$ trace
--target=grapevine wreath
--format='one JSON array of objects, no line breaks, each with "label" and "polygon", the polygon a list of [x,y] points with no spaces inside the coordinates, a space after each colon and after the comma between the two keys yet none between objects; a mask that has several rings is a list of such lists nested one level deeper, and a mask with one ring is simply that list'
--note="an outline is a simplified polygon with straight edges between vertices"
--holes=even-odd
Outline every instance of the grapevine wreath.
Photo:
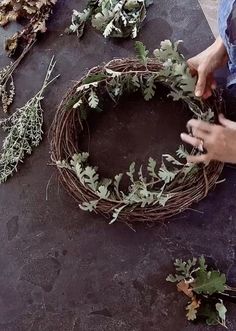
[{"label": "grapevine wreath", "polygon": [[[79,150],[79,139],[86,126],[88,114],[96,111],[101,111],[101,102],[107,94],[114,102],[118,102],[120,96],[125,93],[141,92],[147,101],[154,97],[156,89],[162,85],[166,86],[169,91],[169,96],[174,102],[180,100],[192,113],[194,118],[199,118],[205,121],[212,122],[216,121],[217,115],[221,110],[222,104],[220,94],[215,92],[211,101],[202,101],[194,96],[194,91],[196,80],[190,73],[185,60],[178,50],[179,41],[173,44],[168,40],[162,42],[160,49],[154,50],[154,57],[148,58],[149,53],[141,42],[136,42],[137,58],[116,59],[104,65],[93,68],[69,91],[61,103],[57,111],[52,128],[52,158],[59,171],[62,182],[69,192],[79,203],[81,210],[100,213],[110,219],[110,223],[120,220],[125,222],[144,221],[158,221],[166,219],[181,212],[186,209],[193,203],[201,200],[216,183],[223,168],[223,164],[219,162],[212,162],[206,166],[202,165],[186,164],[187,151],[182,144],[174,156],[167,154],[162,155],[162,166],[157,170],[157,162],[150,156],[147,166],[136,169],[136,164],[132,162],[126,174],[119,174],[112,178],[101,178],[97,168],[89,164],[89,153]],[[121,190],[120,185],[124,176],[128,176],[129,184],[126,190]],[[194,148],[190,154],[203,153]]]}]

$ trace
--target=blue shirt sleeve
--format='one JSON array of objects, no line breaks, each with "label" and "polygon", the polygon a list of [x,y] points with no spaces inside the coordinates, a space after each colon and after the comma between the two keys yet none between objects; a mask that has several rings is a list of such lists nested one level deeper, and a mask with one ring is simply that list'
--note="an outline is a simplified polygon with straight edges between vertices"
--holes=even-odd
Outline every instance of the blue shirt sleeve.
[{"label": "blue shirt sleeve", "polygon": [[220,0],[219,5],[218,17],[219,31],[221,37],[224,43],[228,53],[229,59],[229,69],[231,73],[228,80],[228,86],[233,85],[231,84],[236,84],[236,0]]}]

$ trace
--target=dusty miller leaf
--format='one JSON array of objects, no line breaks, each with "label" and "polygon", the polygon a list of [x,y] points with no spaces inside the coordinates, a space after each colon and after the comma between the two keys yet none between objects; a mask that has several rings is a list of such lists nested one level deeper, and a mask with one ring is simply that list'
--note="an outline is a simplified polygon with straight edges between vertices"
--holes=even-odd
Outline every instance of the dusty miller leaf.
[{"label": "dusty miller leaf", "polygon": [[156,88],[155,82],[153,77],[150,77],[147,81],[146,88],[145,86],[144,93],[144,99],[147,101],[151,100],[154,97]]},{"label": "dusty miller leaf", "polygon": [[174,283],[177,282],[179,282],[185,279],[185,276],[179,275],[175,275],[171,274],[167,276],[166,281]]},{"label": "dusty miller leaf", "polygon": [[120,198],[121,198],[120,191],[119,187],[121,179],[122,179],[123,175],[122,173],[119,174],[114,177],[114,188],[116,195]]},{"label": "dusty miller leaf", "polygon": [[92,212],[92,211],[96,210],[97,205],[98,201],[97,200],[95,201],[83,202],[83,203],[79,205],[80,209],[86,211]]},{"label": "dusty miller leaf", "polygon": [[172,171],[168,170],[164,164],[164,162],[159,170],[158,174],[159,178],[165,182],[167,184],[171,182],[175,178],[178,173],[175,169],[175,171]]},{"label": "dusty miller leaf", "polygon": [[185,147],[183,146],[185,145],[180,145],[177,151],[176,150],[176,155],[180,158],[186,159],[189,154]]},{"label": "dusty miller leaf", "polygon": [[154,178],[158,178],[158,176],[155,171],[156,165],[156,161],[152,158],[150,157],[148,161],[148,165],[147,170],[150,176]]},{"label": "dusty miller leaf", "polygon": [[170,198],[171,197],[167,194],[168,195],[164,195],[162,194],[158,199],[158,203],[163,207],[164,207]]},{"label": "dusty miller leaf", "polygon": [[141,63],[145,65],[146,66],[147,64],[149,51],[146,48],[142,42],[138,41],[136,43],[135,41],[135,46],[136,54]]},{"label": "dusty miller leaf", "polygon": [[106,39],[112,32],[114,28],[113,21],[113,19],[111,22],[106,25],[108,26],[106,26],[104,31],[103,34]]},{"label": "dusty miller leaf", "polygon": [[87,166],[84,171],[83,174],[84,178],[84,182],[94,191],[96,192],[97,191],[98,181],[99,177],[94,168]]},{"label": "dusty miller leaf", "polygon": [[96,192],[100,199],[105,199],[109,198],[110,193],[107,187],[102,185],[102,186],[99,187],[97,192]]},{"label": "dusty miller leaf", "polygon": [[223,326],[226,326],[226,314],[227,310],[224,304],[223,303],[222,299],[221,302],[216,304],[216,309],[219,315],[221,322]]},{"label": "dusty miller leaf", "polygon": [[190,258],[187,262],[182,260],[183,259],[176,259],[174,264],[176,269],[176,271],[180,272],[185,278],[187,278],[191,277],[192,272],[196,269],[193,268],[196,266],[197,260],[198,259],[194,258],[191,261]]},{"label": "dusty miller leaf", "polygon": [[72,166],[76,166],[77,163],[83,163],[87,161],[89,156],[89,154],[85,152],[81,152],[83,153],[74,154],[70,162],[70,163]]},{"label": "dusty miller leaf", "polygon": [[135,172],[135,162],[132,162],[130,165],[128,173],[127,171],[126,173],[129,177],[132,183],[133,181],[134,183],[134,176],[133,176]]},{"label": "dusty miller leaf", "polygon": [[96,109],[99,103],[99,99],[97,95],[93,89],[91,89],[89,95],[89,105],[90,107],[95,109],[95,107]]},{"label": "dusty miller leaf", "polygon": [[121,212],[126,206],[127,205],[124,205],[120,207],[115,209],[112,216],[112,219],[109,224],[113,224],[118,218]]},{"label": "dusty miller leaf", "polygon": [[183,166],[183,164],[177,160],[172,156],[168,154],[164,154],[162,155],[165,160],[173,164],[173,165],[182,166]]}]

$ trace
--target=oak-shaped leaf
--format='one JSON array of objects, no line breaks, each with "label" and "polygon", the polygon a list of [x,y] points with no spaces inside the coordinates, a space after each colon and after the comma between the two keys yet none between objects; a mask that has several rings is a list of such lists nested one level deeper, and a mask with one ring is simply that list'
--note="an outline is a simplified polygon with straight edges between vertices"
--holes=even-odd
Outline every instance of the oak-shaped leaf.
[{"label": "oak-shaped leaf", "polygon": [[194,283],[192,284],[193,288],[194,291],[199,294],[204,294],[213,295],[211,294],[217,293],[224,292],[226,282],[226,278],[225,274],[222,274],[218,271],[209,271],[201,269],[196,272],[196,277]]},{"label": "oak-shaped leaf", "polygon": [[143,43],[139,41],[135,42],[135,48],[137,57],[140,61],[140,62],[146,66],[147,64],[149,51],[148,51]]},{"label": "oak-shaped leaf", "polygon": [[198,301],[195,297],[193,297],[191,303],[187,305],[186,310],[187,310],[187,314],[186,315],[188,320],[191,321],[196,320],[198,311],[199,308],[201,303],[199,299]]}]

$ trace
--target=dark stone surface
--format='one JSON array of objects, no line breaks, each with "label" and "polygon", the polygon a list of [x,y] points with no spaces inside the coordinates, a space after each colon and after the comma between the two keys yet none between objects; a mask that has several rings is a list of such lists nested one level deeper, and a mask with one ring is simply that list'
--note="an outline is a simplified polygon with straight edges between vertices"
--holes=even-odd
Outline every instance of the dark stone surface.
[{"label": "dark stone surface", "polygon": [[[236,250],[235,235],[236,207],[235,200],[236,170],[226,166],[223,176],[226,180],[202,202],[189,211],[164,224],[154,226],[138,225],[135,233],[123,224],[107,225],[102,217],[83,213],[58,184],[55,170],[50,166],[49,145],[45,134],[43,143],[24,164],[16,175],[0,188],[0,331],[171,331],[200,331],[218,329],[189,324],[184,316],[185,298],[178,294],[173,286],[165,281],[166,275],[172,272],[172,261],[178,257],[187,258],[204,254],[215,265],[228,274],[230,281],[235,284],[235,256]],[[59,1],[47,33],[41,39],[19,68],[15,76],[17,95],[15,105],[21,106],[40,86],[51,56],[55,54],[58,62],[56,72],[62,73],[61,79],[47,91],[44,104],[45,112],[45,133],[49,129],[56,107],[67,88],[89,68],[114,57],[133,56],[133,42],[129,40],[123,41],[106,40],[93,30],[89,30],[80,43],[75,36],[60,35],[68,25],[72,8],[82,9],[86,1]],[[94,139],[94,157],[104,172],[119,170],[137,156],[137,161],[142,161],[150,154],[174,148],[178,132],[185,124],[186,116],[181,109],[166,109],[167,115],[160,119],[159,112],[153,112],[160,103],[149,105],[145,114],[145,103],[140,101],[140,112],[133,112],[139,103],[131,98],[127,116],[114,110],[114,124],[111,117],[98,119],[92,128],[100,139]],[[197,53],[212,42],[213,37],[196,0],[158,0],[149,10],[146,23],[139,37],[150,49],[154,49],[165,38],[184,39],[183,52],[188,56]],[[235,307],[229,305],[228,331],[236,331]],[[9,62],[2,51],[0,61],[1,65]],[[9,32],[3,31],[2,40]],[[119,112],[127,111],[119,106]]]}]

